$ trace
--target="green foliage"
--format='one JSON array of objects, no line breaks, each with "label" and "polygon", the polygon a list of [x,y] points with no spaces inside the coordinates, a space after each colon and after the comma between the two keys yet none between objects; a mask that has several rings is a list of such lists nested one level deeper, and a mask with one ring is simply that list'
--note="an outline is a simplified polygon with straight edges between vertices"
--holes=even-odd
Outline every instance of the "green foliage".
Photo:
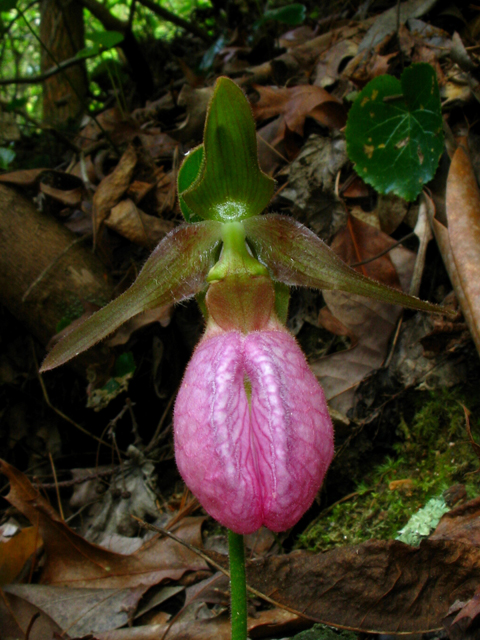
[{"label": "green foliage", "polygon": [[[412,521],[406,532],[411,543],[415,541],[414,531],[420,527],[422,531],[438,516],[441,510],[442,492],[457,483],[465,484],[468,497],[473,498],[480,494],[480,477],[476,472],[479,463],[466,436],[463,404],[472,410],[472,415],[479,415],[480,404],[476,384],[464,388],[427,392],[417,392],[411,395],[405,407],[412,403],[417,411],[408,423],[403,417],[398,421],[397,432],[402,439],[394,446],[395,455],[387,458],[363,477],[350,499],[338,504],[314,521],[301,537],[300,546],[317,551],[322,551],[346,544],[358,544],[372,538],[379,539],[395,539],[414,514],[419,513],[419,518]],[[480,420],[477,416],[472,422],[473,433],[480,428]],[[424,513],[419,512],[431,499],[436,499]]]},{"label": "green foliage", "polygon": [[315,624],[311,629],[301,632],[293,637],[292,640],[357,640],[357,636],[354,632],[346,630],[340,630],[334,629],[323,624]]},{"label": "green foliage", "polygon": [[17,0],[0,0],[0,12],[7,12],[11,10],[16,8],[17,2]]},{"label": "green foliage", "polygon": [[107,382],[104,386],[93,391],[89,397],[87,403],[87,407],[91,408],[95,411],[99,411],[106,407],[110,401],[128,389],[129,382],[135,372],[136,366],[132,352],[125,352],[117,357],[114,366],[113,376]]},{"label": "green foliage", "polygon": [[435,71],[429,64],[421,63],[407,67],[399,80],[389,75],[380,76],[370,81],[357,97],[350,111],[346,128],[347,150],[358,174],[381,193],[393,193],[410,201],[416,198],[425,184],[434,176],[443,148],[443,129],[439,91]]},{"label": "green foliage", "polygon": [[261,19],[254,24],[254,29],[269,21],[276,21],[291,26],[297,26],[303,23],[306,17],[306,6],[299,3],[295,3],[279,8],[265,11]]},{"label": "green foliage", "polygon": [[[40,46],[15,7],[23,10],[22,14],[37,33],[39,22],[39,4],[20,3],[16,0],[0,0],[0,79],[23,78],[40,74]],[[0,96],[3,102],[17,101],[12,108],[23,135],[39,132],[32,120],[41,120],[42,94],[42,84],[8,84],[0,87]],[[114,48],[120,44],[124,36],[118,32],[106,31],[101,23],[85,9],[84,14],[86,37],[88,45],[76,54],[86,60],[87,71],[90,76],[98,59],[92,63],[89,58],[101,55],[116,59],[118,55]],[[136,4],[132,29],[134,34],[139,40],[152,39],[172,39],[179,31],[178,27],[163,20],[141,5]],[[189,20],[193,11],[210,6],[209,0],[171,0],[168,8],[178,16]],[[118,2],[114,0],[107,0],[101,4],[114,16],[123,21],[129,21],[131,2]],[[89,90],[98,100],[93,100],[89,105],[91,110],[103,109],[103,103],[96,87],[92,85]]]},{"label": "green foliage", "polygon": [[86,40],[90,41],[101,46],[102,47],[107,49],[116,46],[122,42],[124,38],[123,34],[115,31],[102,31],[100,32],[93,32],[85,36]]},{"label": "green foliage", "polygon": [[16,154],[11,148],[0,147],[0,169],[7,170],[15,158]]}]

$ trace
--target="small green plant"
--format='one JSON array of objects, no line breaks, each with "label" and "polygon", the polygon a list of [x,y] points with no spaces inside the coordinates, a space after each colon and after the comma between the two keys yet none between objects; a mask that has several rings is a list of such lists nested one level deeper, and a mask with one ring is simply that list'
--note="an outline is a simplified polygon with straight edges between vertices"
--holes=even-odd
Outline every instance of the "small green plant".
[{"label": "small green plant", "polygon": [[405,69],[400,80],[390,75],[378,76],[366,85],[356,98],[349,113],[346,130],[347,152],[361,178],[381,193],[394,193],[409,201],[414,200],[422,190],[424,184],[433,178],[444,146],[443,127],[439,91],[435,70],[429,64],[419,63]]}]

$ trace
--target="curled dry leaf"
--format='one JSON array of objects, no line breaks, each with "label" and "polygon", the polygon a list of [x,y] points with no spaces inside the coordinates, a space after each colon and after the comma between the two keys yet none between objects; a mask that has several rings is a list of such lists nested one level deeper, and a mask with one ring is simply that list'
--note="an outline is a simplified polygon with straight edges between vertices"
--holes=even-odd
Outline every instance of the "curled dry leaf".
[{"label": "curled dry leaf", "polygon": [[136,244],[149,248],[153,248],[167,233],[173,229],[173,223],[147,214],[137,207],[133,200],[127,199],[120,202],[110,210],[110,213],[105,220],[105,225]]},{"label": "curled dry leaf", "polygon": [[289,130],[303,137],[306,116],[312,117],[325,126],[335,128],[342,128],[346,121],[346,115],[342,103],[321,87],[310,85],[302,85],[291,88],[280,88],[264,87],[256,85],[255,90],[259,93],[260,99],[251,106],[256,120],[264,120],[282,114]]},{"label": "curled dry leaf", "polygon": [[[38,528],[45,545],[46,559],[41,578],[42,583],[58,586],[74,586],[80,588],[131,588],[141,585],[157,584],[165,579],[178,579],[188,571],[204,570],[208,565],[190,550],[168,538],[155,537],[144,544],[137,552],[130,555],[124,555],[108,551],[97,545],[90,543],[72,530],[64,523],[56,512],[31,484],[26,476],[4,461],[0,461],[0,471],[10,479],[10,491],[6,499],[29,519]],[[202,544],[200,529],[203,518],[185,518],[181,523],[177,534],[199,548]]]},{"label": "curled dry leaf", "polygon": [[[167,639],[198,640],[231,640],[231,628],[229,616],[226,611],[218,615],[212,615],[203,603],[196,602],[185,608],[174,622],[147,625],[125,629],[119,629],[95,634],[96,640],[157,640],[166,636]],[[248,617],[247,626],[249,637],[282,637],[293,632],[301,630],[304,626],[296,615],[279,608],[259,612],[255,617]]]},{"label": "curled dry leaf", "polygon": [[70,207],[75,207],[80,205],[81,203],[84,191],[82,187],[78,187],[74,189],[64,190],[53,187],[47,184],[41,183],[40,186],[40,191],[54,200]]},{"label": "curled dry leaf", "polygon": [[38,530],[34,527],[26,527],[11,538],[2,538],[0,542],[0,584],[7,584],[11,582],[16,578],[23,568],[28,559],[41,547],[42,543]]},{"label": "curled dry leaf", "polygon": [[479,352],[480,352],[480,194],[469,156],[461,146],[456,151],[451,164],[447,181],[446,204],[446,210],[448,225],[448,237],[453,261],[458,277],[457,287],[461,287],[463,295],[458,296],[459,302]]},{"label": "curled dry leaf", "polygon": [[30,187],[34,186],[45,171],[49,171],[49,169],[43,168],[36,169],[30,169],[11,172],[0,175],[0,182],[25,187]]},{"label": "curled dry leaf", "polygon": [[27,637],[27,631],[30,627],[30,632],[28,636],[28,640],[52,640],[60,637],[64,640],[68,640],[72,637],[64,631],[50,616],[26,600],[14,594],[7,593],[0,589],[0,615],[2,640],[12,640],[23,639]]},{"label": "curled dry leaf", "polygon": [[181,142],[187,142],[201,138],[204,126],[208,106],[213,91],[213,87],[199,88],[193,88],[186,83],[182,88],[178,98],[178,105],[187,108],[186,120],[175,129],[167,133],[173,138]]},{"label": "curled dry leaf", "polygon": [[106,219],[110,214],[111,209],[118,203],[128,188],[137,162],[137,155],[133,145],[129,145],[113,172],[103,179],[99,185],[93,198],[93,212],[95,237],[97,237]]},{"label": "curled dry leaf", "polygon": [[131,589],[96,589],[64,587],[56,587],[41,585],[24,584],[5,587],[6,592],[23,599],[47,615],[62,629],[66,631],[72,636],[78,637],[85,636],[91,633],[106,631],[124,626],[131,620],[140,599],[148,588],[144,586]]}]

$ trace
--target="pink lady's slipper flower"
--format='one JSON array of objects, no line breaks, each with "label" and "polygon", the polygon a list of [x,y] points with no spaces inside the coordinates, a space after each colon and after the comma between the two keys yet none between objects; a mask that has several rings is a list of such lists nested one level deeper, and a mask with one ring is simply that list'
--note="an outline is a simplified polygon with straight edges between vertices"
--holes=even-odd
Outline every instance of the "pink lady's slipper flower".
[{"label": "pink lady's slipper flower", "polygon": [[309,507],[320,487],[333,455],[333,430],[323,392],[295,340],[284,328],[250,332],[208,330],[197,347],[187,369],[176,402],[174,421],[176,459],[179,470],[187,485],[212,517],[236,533],[252,533],[263,525],[274,531],[282,531],[294,525]]}]

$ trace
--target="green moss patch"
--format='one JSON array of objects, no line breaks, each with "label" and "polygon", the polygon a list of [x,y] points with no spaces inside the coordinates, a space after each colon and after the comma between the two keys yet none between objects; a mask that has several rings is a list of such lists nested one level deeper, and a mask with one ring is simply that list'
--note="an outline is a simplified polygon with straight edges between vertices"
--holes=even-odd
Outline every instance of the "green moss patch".
[{"label": "green moss patch", "polygon": [[430,499],[441,496],[444,491],[456,484],[464,483],[469,499],[480,494],[479,462],[468,439],[465,424],[464,405],[471,411],[470,421],[473,435],[480,433],[480,398],[475,384],[451,389],[412,393],[406,398],[404,415],[395,426],[399,439],[393,448],[392,454],[366,474],[358,484],[355,491],[322,512],[300,537],[299,546],[318,552],[347,544],[357,544],[369,539],[391,539],[397,537],[398,533],[408,522],[411,516],[425,506]]}]

